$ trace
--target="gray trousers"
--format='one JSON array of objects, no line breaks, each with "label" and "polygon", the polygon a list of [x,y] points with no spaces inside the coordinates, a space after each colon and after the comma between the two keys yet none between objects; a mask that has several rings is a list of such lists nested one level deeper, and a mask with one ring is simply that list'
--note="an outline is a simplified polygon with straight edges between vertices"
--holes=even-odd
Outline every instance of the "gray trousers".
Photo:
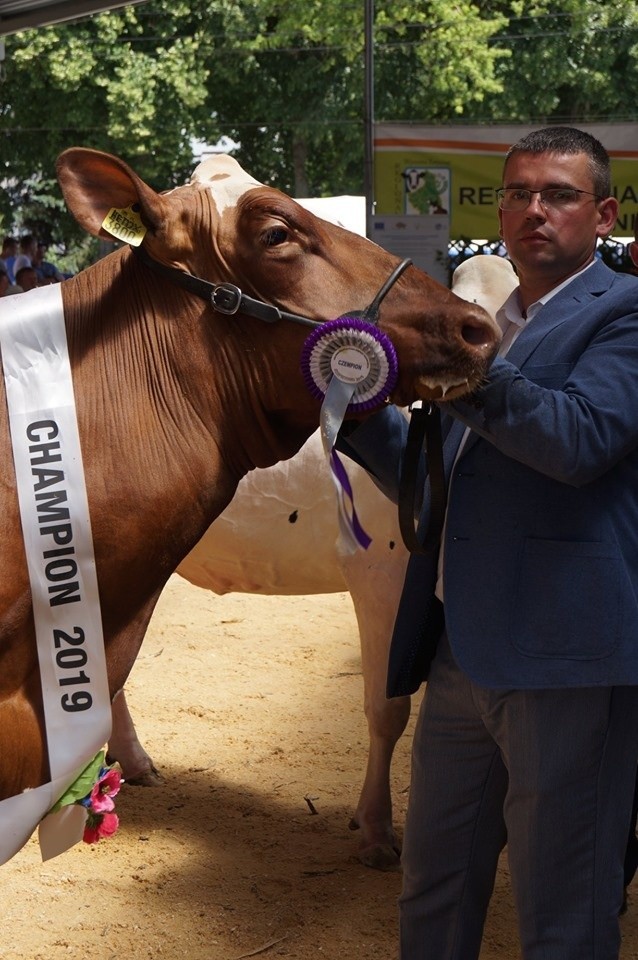
[{"label": "gray trousers", "polygon": [[411,785],[402,856],[403,888],[400,898],[401,960],[478,960],[486,912],[493,889],[498,857],[506,842],[524,960],[617,960],[620,946],[619,914],[623,891],[623,866],[638,755],[638,687],[571,688],[558,690],[494,691],[476,685],[457,668],[444,636],[435,658],[414,735]]}]

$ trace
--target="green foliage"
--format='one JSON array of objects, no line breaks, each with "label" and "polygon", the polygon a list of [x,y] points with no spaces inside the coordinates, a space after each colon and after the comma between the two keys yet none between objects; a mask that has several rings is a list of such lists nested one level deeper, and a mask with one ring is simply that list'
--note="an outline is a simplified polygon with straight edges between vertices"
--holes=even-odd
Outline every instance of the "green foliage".
[{"label": "green foliage", "polygon": [[632,94],[638,82],[638,8],[633,0],[560,0],[504,0],[489,6],[502,10],[509,17],[509,25],[494,38],[497,45],[512,55],[499,62],[496,75],[503,88],[503,93],[492,98],[485,106],[481,116],[511,122],[595,122],[599,120],[630,120],[636,117],[635,98]]},{"label": "green foliage", "polygon": [[[193,169],[193,142],[215,144],[222,135],[237,145],[234,153],[252,175],[299,196],[363,192],[365,0],[153,0],[72,23],[28,31],[6,38],[5,80],[0,86],[0,219],[4,230],[28,229],[73,250],[79,234],[64,211],[54,179],[56,156],[67,147],[80,144],[110,151],[126,159],[144,179],[161,190],[186,181]],[[584,121],[635,118],[634,100],[628,94],[638,86],[638,9],[632,0],[461,0],[376,0],[374,7],[375,119],[427,123]]]},{"label": "green foliage", "polygon": [[482,6],[469,2],[458,2],[451,4],[446,0],[429,0],[421,5],[388,3],[377,15],[378,52],[376,56],[377,86],[376,102],[378,119],[447,123],[463,117],[467,120],[475,109],[487,96],[501,92],[502,86],[495,76],[499,61],[509,56],[507,50],[494,47],[489,41],[508,23],[504,13],[486,14]]}]

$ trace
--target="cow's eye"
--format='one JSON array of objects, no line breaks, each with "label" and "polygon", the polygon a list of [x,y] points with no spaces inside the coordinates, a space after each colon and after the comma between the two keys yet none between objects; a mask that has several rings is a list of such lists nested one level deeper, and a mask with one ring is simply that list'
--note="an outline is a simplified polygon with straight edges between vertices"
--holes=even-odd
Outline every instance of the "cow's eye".
[{"label": "cow's eye", "polygon": [[289,235],[287,230],[283,227],[273,227],[264,234],[262,240],[265,246],[271,247],[283,244],[288,240]]}]

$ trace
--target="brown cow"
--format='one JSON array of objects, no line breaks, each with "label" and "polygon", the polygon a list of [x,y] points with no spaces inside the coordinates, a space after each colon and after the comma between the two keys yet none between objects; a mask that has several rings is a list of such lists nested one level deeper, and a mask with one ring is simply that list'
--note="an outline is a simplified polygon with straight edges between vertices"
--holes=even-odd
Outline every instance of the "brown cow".
[{"label": "brown cow", "polygon": [[[161,194],[148,187],[123,160],[97,151],[73,148],[61,155],[57,172],[67,205],[80,224],[95,236],[106,236],[102,225],[110,209],[136,208],[146,229],[141,258],[126,245],[61,285],[91,519],[111,695],[122,688],[139,649],[153,608],[168,577],[230,500],[241,477],[255,466],[263,467],[292,456],[318,424],[319,405],[305,386],[298,360],[309,329],[285,317],[269,323],[249,314],[245,301],[233,316],[214,309],[201,278],[209,284],[232,281],[251,298],[278,306],[281,311],[321,321],[367,307],[395,268],[397,259],[370,242],[319,219],[276,190],[258,184],[227,157],[201,163],[189,184]],[[0,587],[0,800],[46,782],[49,778],[29,587],[24,557],[6,412],[2,401],[0,482],[3,506],[0,527],[3,575]],[[380,326],[396,347],[400,373],[391,401],[404,405],[415,399],[457,396],[472,389],[485,373],[500,334],[483,310],[460,300],[413,267],[396,281],[381,305]]]}]

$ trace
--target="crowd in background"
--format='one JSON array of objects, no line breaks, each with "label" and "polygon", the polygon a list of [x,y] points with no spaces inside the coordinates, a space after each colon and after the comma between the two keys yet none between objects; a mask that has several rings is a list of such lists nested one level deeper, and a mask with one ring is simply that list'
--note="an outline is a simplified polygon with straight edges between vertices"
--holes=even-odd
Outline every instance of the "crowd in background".
[{"label": "crowd in background", "polygon": [[0,254],[0,297],[28,291],[38,286],[59,282],[65,278],[53,263],[46,260],[47,244],[39,241],[31,234],[25,234],[18,239],[11,236],[4,237]]}]

